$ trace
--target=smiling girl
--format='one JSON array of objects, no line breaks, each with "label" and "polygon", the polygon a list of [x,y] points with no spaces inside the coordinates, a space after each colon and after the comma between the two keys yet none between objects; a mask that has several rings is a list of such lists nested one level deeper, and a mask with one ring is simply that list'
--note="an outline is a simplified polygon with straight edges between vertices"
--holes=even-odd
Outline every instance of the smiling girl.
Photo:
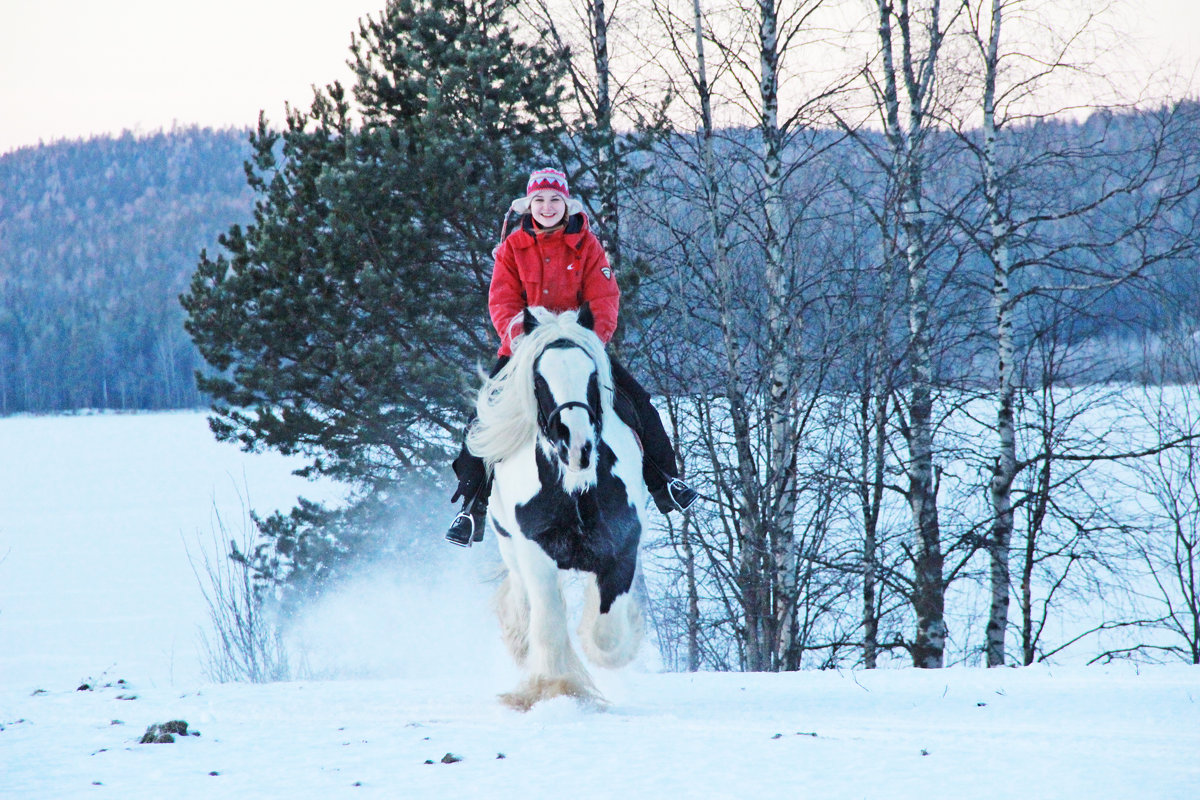
[{"label": "smiling girl", "polygon": [[[620,291],[601,243],[591,231],[581,203],[570,196],[566,174],[548,167],[531,173],[524,197],[515,198],[510,207],[520,218],[517,229],[507,236],[495,251],[495,263],[489,293],[489,316],[500,338],[499,359],[491,374],[495,375],[512,356],[512,340],[522,332],[521,319],[527,306],[542,306],[557,314],[589,304],[595,321],[594,332],[607,345],[617,328]],[[616,391],[628,399],[636,411],[635,429],[642,440],[644,451],[643,477],[658,509],[664,513],[688,508],[698,497],[679,477],[675,454],[659,416],[644,388],[614,360],[611,368]],[[453,464],[460,484],[451,502],[464,497],[463,508],[452,525],[446,539],[464,546],[481,539],[490,485],[483,462],[464,448]]]}]

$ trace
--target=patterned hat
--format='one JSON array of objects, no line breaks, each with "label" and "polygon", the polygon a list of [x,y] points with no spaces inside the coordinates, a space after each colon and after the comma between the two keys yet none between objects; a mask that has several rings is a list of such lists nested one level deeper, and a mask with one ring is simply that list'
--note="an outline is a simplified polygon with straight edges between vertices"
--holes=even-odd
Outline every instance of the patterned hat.
[{"label": "patterned hat", "polygon": [[577,199],[571,198],[569,191],[567,177],[563,171],[547,167],[532,172],[527,183],[526,195],[512,200],[511,210],[520,215],[528,213],[530,202],[530,196],[539,191],[548,189],[561,193],[567,200],[567,215],[571,216],[583,212],[582,203]]},{"label": "patterned hat", "polygon": [[525,194],[530,195],[538,191],[547,189],[559,192],[569,199],[570,195],[567,178],[563,172],[552,168],[542,168],[531,173]]}]

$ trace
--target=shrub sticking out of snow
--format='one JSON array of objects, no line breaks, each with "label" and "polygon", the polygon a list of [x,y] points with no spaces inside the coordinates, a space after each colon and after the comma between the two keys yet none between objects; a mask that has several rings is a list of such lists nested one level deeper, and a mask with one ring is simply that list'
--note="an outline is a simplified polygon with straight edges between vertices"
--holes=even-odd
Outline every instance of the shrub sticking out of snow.
[{"label": "shrub sticking out of snow", "polygon": [[128,689],[129,685],[126,680],[120,679],[114,682],[100,682],[104,680],[103,672],[100,679],[88,678],[82,681],[75,691],[81,692],[90,691],[94,691],[98,688],[109,688]]}]

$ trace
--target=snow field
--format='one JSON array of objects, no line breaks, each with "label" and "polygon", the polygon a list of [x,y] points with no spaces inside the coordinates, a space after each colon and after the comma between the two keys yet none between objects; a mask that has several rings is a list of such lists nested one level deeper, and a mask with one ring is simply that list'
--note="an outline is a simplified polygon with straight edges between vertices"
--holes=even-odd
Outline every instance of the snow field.
[{"label": "snow field", "polygon": [[[1,693],[6,730],[0,734],[0,797],[242,797],[619,798],[662,797],[965,798],[1191,798],[1200,782],[1197,678],[1188,667],[1158,667],[1140,674],[1130,668],[993,670],[955,669],[929,674],[909,670],[866,673],[807,672],[787,675],[625,673],[616,686],[600,681],[614,704],[606,711],[588,711],[563,698],[523,715],[500,708],[493,695],[508,685],[495,676],[207,686],[183,694],[163,689],[139,691],[108,688],[91,692]],[[159,746],[135,743],[148,724],[183,718],[202,735]],[[447,752],[463,760],[441,764]]]},{"label": "snow field", "polygon": [[[522,715],[503,708],[495,697],[518,682],[489,609],[496,548],[449,549],[420,564],[378,565],[314,608],[299,625],[293,643],[304,680],[269,685],[207,684],[197,641],[208,620],[184,544],[195,534],[209,541],[214,510],[235,530],[248,503],[262,513],[291,506],[297,493],[324,500],[337,488],[306,483],[288,474],[295,464],[277,456],[249,456],[212,441],[201,414],[0,418],[0,797],[36,800],[81,797],[142,798],[609,798],[888,798],[1052,798],[1190,800],[1200,793],[1200,669],[1184,666],[1059,667],[805,672],[782,674],[659,674],[650,637],[635,667],[594,675],[611,706],[598,712],[559,698]],[[181,718],[202,735],[167,744],[138,744],[147,726]],[[441,764],[447,752],[463,760]]]}]

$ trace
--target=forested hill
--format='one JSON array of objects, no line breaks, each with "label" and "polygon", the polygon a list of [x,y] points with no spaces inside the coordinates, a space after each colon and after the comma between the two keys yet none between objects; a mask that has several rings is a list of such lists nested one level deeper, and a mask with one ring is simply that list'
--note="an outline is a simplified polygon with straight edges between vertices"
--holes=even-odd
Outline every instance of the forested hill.
[{"label": "forested hill", "polygon": [[[250,221],[255,197],[246,184],[243,162],[251,156],[247,131],[185,128],[148,136],[127,135],[29,147],[0,156],[0,415],[96,408],[144,410],[203,406],[192,376],[202,363],[182,326],[183,312],[177,300],[195,270],[201,250],[218,251],[217,238],[234,224]],[[1102,115],[1082,123],[1056,122],[1013,133],[1037,149],[1039,136],[1064,141],[1105,142],[1115,158],[1142,160],[1136,147],[1117,142],[1140,127],[1138,113],[1112,123]],[[1198,195],[1194,194],[1141,233],[1120,220],[1110,208],[1057,223],[1053,235],[1069,238],[1091,225],[1125,225],[1147,249],[1164,237],[1187,243],[1196,223]],[[1086,338],[1120,320],[1123,330],[1152,330],[1164,324],[1160,304],[1138,301],[1142,291],[1132,285],[1088,299]],[[1190,258],[1178,256],[1155,265],[1156,278],[1178,294],[1193,284],[1179,279],[1195,272]],[[654,243],[669,236],[660,220],[640,226],[638,239],[654,253],[655,269],[665,274],[678,267]],[[942,187],[970,183],[973,168],[961,158],[944,160],[938,168]],[[852,142],[831,146],[823,157],[830,170],[861,160]],[[1150,203],[1159,183],[1152,183],[1109,205],[1133,208]],[[857,187],[821,190],[821,202],[854,205]],[[1090,230],[1080,241],[1104,241],[1105,232]],[[1095,157],[1082,159],[1072,170],[1095,168]],[[735,145],[754,131],[726,132]],[[1105,128],[1107,135],[1088,134],[1088,125]],[[869,182],[865,168],[854,180]],[[1190,136],[1179,146],[1195,147]],[[666,191],[646,186],[640,192]],[[1107,238],[1120,240],[1119,230]]]},{"label": "forested hill", "polygon": [[249,221],[253,200],[241,165],[250,153],[246,131],[186,128],[144,137],[127,135],[25,148],[0,156],[0,415],[87,408],[154,409],[201,405],[192,377],[199,360],[182,326],[183,313],[178,302],[203,248],[216,249],[218,236],[233,223]]}]

